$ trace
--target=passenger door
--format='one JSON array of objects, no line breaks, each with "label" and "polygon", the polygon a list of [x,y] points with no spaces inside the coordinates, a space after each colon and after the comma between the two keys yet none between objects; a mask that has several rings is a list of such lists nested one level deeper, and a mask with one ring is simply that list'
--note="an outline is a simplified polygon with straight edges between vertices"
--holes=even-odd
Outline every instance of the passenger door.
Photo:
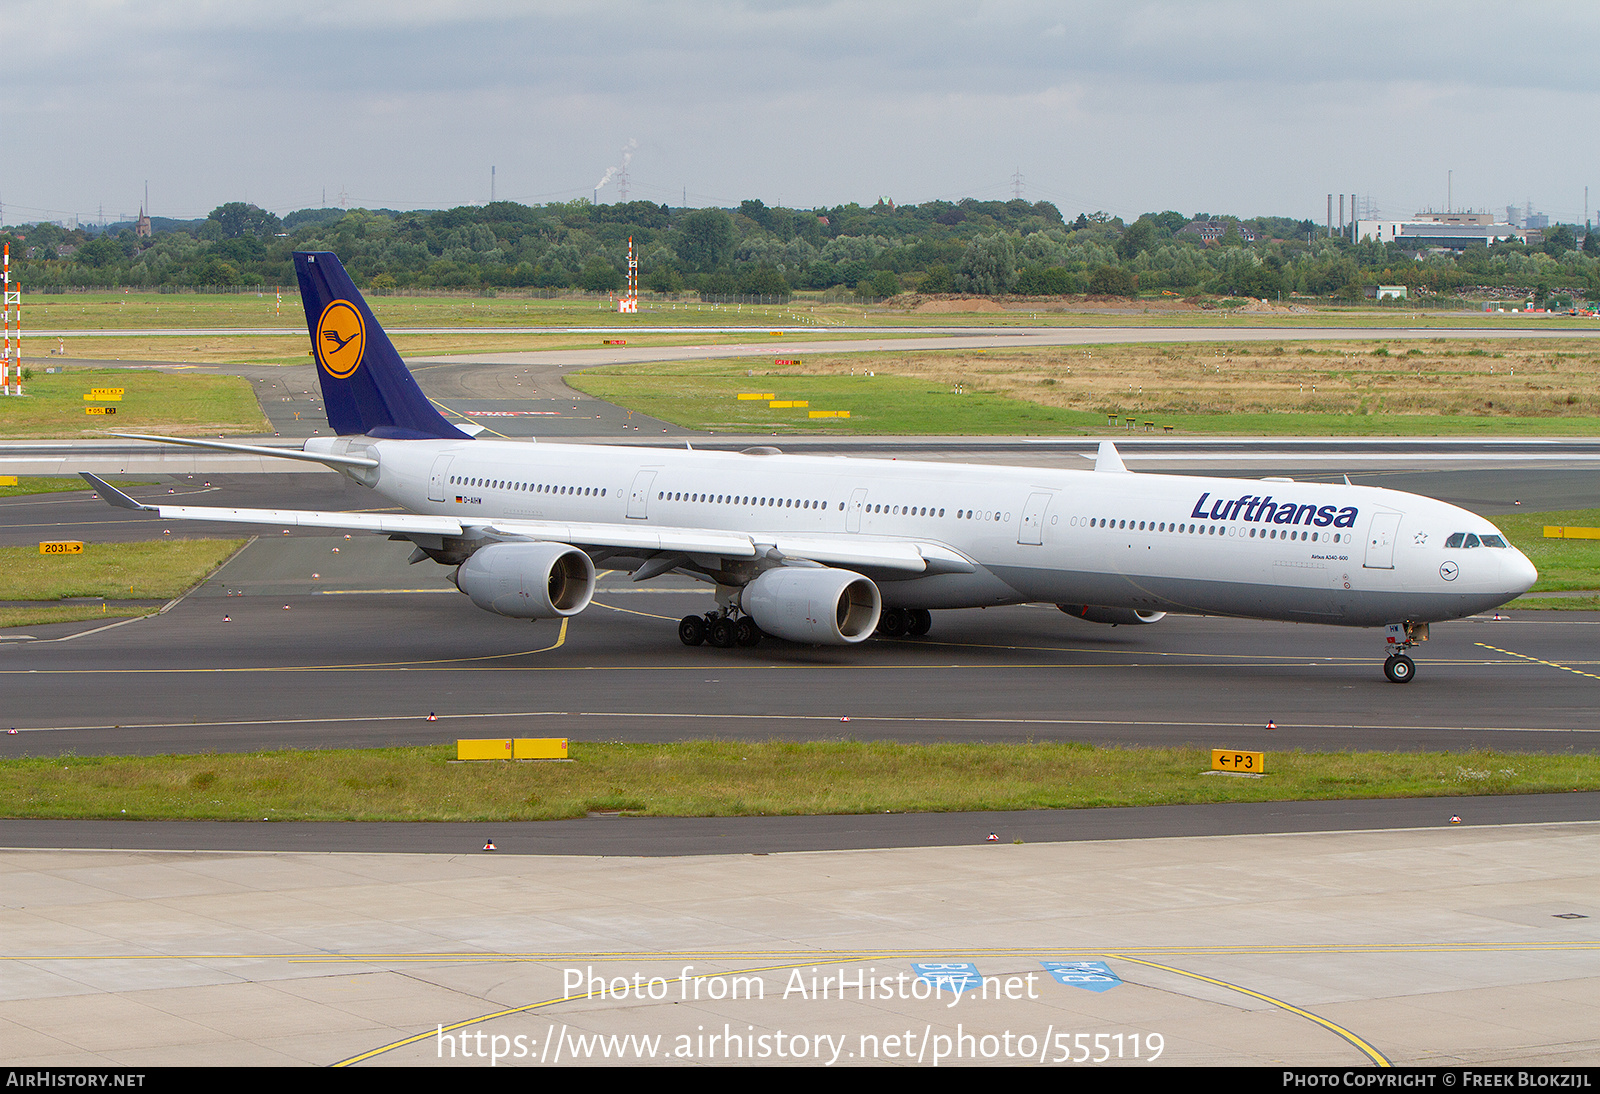
[{"label": "passenger door", "polygon": [[429,501],[441,502],[445,500],[448,480],[448,469],[453,459],[452,455],[441,455],[434,463],[430,476],[428,492]]},{"label": "passenger door", "polygon": [[1369,531],[1364,567],[1369,568],[1394,569],[1393,556],[1398,527],[1403,514],[1395,512],[1379,512],[1373,515]]},{"label": "passenger door", "polygon": [[1044,491],[1031,494],[1023,510],[1019,531],[1018,543],[1024,545],[1043,545],[1044,518],[1053,495]]},{"label": "passenger door", "polygon": [[851,533],[859,533],[861,525],[861,519],[864,508],[865,499],[868,493],[867,488],[858,488],[852,494],[847,512],[847,531]]},{"label": "passenger door", "polygon": [[647,519],[648,495],[653,485],[653,480],[657,472],[656,468],[638,471],[631,490],[626,515],[633,519]]}]

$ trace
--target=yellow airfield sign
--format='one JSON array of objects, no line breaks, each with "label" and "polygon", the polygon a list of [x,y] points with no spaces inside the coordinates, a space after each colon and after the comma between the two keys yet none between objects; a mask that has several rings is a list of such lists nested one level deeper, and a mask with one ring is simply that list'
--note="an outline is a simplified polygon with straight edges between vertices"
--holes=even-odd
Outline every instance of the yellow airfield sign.
[{"label": "yellow airfield sign", "polygon": [[1212,749],[1212,770],[1258,774],[1264,773],[1264,753],[1232,750]]}]

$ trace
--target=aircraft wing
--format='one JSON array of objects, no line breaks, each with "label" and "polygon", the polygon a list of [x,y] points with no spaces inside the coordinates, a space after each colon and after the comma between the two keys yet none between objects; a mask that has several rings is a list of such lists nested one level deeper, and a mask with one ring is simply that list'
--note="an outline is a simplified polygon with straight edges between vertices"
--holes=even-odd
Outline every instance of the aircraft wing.
[{"label": "aircraft wing", "polygon": [[572,545],[617,548],[648,552],[660,551],[740,557],[755,557],[757,550],[750,536],[736,532],[648,525],[496,519],[488,524],[490,531],[507,538],[568,543]]},{"label": "aircraft wing", "polygon": [[459,536],[463,534],[463,525],[454,519],[411,514],[365,513],[161,505],[150,507],[165,519],[320,528],[381,533]]},{"label": "aircraft wing", "polygon": [[667,552],[752,558],[775,550],[779,557],[832,565],[917,573],[972,572],[975,566],[960,553],[941,543],[813,533],[757,533],[667,526],[496,519],[466,523],[452,517],[399,513],[364,513],[147,504],[139,502],[92,474],[81,474],[101,498],[116,507],[153,512],[166,519],[294,527],[309,527],[401,535],[464,536],[472,529],[483,529],[500,538],[566,543],[578,547],[614,548],[643,553]]},{"label": "aircraft wing", "polygon": [[853,535],[769,532],[747,533],[739,531],[605,523],[578,523],[511,520],[495,520],[487,526],[494,532],[508,537],[567,543],[572,545],[752,558],[774,548],[780,557],[836,565],[913,572],[972,572],[975,567],[963,555],[942,544],[902,540],[880,540]]}]

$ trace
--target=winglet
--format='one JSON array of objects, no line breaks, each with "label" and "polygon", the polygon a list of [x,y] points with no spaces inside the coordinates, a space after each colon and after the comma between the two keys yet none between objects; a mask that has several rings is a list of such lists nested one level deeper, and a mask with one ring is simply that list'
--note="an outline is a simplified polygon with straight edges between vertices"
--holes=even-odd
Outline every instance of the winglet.
[{"label": "winglet", "polygon": [[1094,470],[1100,472],[1129,473],[1118,452],[1113,442],[1104,439],[1099,445]]},{"label": "winglet", "polygon": [[158,507],[145,505],[135,500],[95,475],[85,472],[80,472],[81,477],[89,483],[100,498],[115,507],[138,511],[159,511]]}]

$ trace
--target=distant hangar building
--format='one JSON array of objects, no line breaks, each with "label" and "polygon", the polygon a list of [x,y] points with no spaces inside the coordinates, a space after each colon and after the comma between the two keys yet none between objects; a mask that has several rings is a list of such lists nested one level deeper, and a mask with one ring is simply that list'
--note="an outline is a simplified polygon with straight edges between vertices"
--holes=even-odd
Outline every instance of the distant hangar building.
[{"label": "distant hangar building", "polygon": [[1461,250],[1474,245],[1488,246],[1509,238],[1527,243],[1528,232],[1508,223],[1496,222],[1492,213],[1429,213],[1417,213],[1409,220],[1361,220],[1356,223],[1356,241],[1371,239],[1383,243],[1395,242],[1409,249],[1443,248]]}]

